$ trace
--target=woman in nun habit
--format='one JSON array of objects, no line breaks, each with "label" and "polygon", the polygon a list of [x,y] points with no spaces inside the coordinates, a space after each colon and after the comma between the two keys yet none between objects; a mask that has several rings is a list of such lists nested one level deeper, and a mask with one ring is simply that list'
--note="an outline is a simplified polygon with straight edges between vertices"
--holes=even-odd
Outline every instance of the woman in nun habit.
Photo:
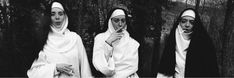
[{"label": "woman in nun habit", "polygon": [[215,49],[214,51],[214,46],[211,39],[204,28],[201,21],[197,11],[191,8],[187,8],[180,14],[175,23],[167,40],[167,44],[166,45],[161,59],[160,64],[158,75],[157,77],[159,78],[166,77],[172,78],[173,77],[177,78],[192,77],[215,77],[219,76],[217,63],[216,54]]},{"label": "woman in nun habit", "polygon": [[82,40],[80,36],[74,32],[70,31],[67,27],[68,27],[68,17],[61,3],[57,1],[54,1],[50,6],[50,11],[51,25],[47,28],[51,30],[49,30],[46,42],[44,45],[43,49],[39,52],[38,58],[34,61],[31,67],[28,71],[27,74],[29,78],[87,78],[92,77],[87,57],[85,49],[83,45]]},{"label": "woman in nun habit", "polygon": [[131,26],[129,26],[128,16],[126,12],[126,10],[119,8],[113,8],[108,14],[108,15],[107,19],[105,23],[104,32],[99,34],[95,37],[94,43],[93,54],[93,64],[95,68],[107,77],[116,78],[128,78],[126,77],[138,78],[138,76],[136,73],[138,69],[138,52],[139,44],[133,37],[134,34],[131,28]]}]

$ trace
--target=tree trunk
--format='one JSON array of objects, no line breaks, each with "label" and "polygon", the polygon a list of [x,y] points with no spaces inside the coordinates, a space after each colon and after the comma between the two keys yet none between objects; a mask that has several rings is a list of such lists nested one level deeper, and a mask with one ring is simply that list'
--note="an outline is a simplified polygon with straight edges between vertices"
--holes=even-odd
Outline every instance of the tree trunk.
[{"label": "tree trunk", "polygon": [[206,0],[203,1],[203,2],[201,15],[205,12],[205,9],[206,5],[205,4]]},{"label": "tree trunk", "polygon": [[198,11],[200,3],[200,0],[196,0],[196,4],[195,9]]},{"label": "tree trunk", "polygon": [[[166,1],[164,0],[144,0],[146,1],[140,0],[132,0],[133,10],[133,25],[137,35],[137,41],[141,44],[139,50],[139,67],[138,72],[137,72],[140,77],[155,77],[157,73],[157,69],[159,58],[159,53],[158,49],[161,33],[162,18],[161,17],[162,8],[161,8]],[[153,41],[148,44],[146,42],[147,38],[154,38]],[[150,27],[156,28],[152,31],[146,29],[150,29]],[[154,46],[149,46],[152,45]]]},{"label": "tree trunk", "polygon": [[222,58],[222,67],[223,67],[222,69],[221,76],[232,76],[230,75],[234,73],[230,73],[230,71],[228,71],[230,68],[229,63],[233,63],[229,61],[231,58],[229,54],[231,53],[230,48],[231,48],[230,44],[232,32],[233,28],[231,24],[234,21],[231,21],[231,18],[234,19],[230,16],[232,16],[232,14],[234,7],[233,9],[234,5],[233,0],[228,0],[227,2],[227,6],[224,23],[222,40],[222,56],[221,54]]}]

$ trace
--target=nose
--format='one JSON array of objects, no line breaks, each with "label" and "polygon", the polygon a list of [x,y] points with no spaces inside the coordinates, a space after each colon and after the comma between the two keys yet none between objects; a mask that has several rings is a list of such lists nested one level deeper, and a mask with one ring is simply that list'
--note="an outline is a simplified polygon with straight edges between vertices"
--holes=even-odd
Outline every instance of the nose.
[{"label": "nose", "polygon": [[186,28],[190,27],[191,24],[188,22],[186,22],[185,26]]},{"label": "nose", "polygon": [[57,15],[55,15],[55,19],[58,20],[59,20],[59,16]]},{"label": "nose", "polygon": [[122,26],[123,24],[123,22],[121,20],[119,23],[119,26]]}]

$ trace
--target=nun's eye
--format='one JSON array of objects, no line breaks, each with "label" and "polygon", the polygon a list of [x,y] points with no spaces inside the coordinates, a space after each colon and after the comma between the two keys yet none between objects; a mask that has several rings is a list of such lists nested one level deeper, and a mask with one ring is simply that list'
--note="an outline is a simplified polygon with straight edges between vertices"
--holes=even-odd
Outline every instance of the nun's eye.
[{"label": "nun's eye", "polygon": [[183,20],[182,18],[181,23],[185,23],[188,22],[193,25],[194,25],[194,20],[184,19]]},{"label": "nun's eye", "polygon": [[62,12],[57,13],[61,16],[65,14]]},{"label": "nun's eye", "polygon": [[118,18],[112,18],[111,20],[116,23],[120,22],[120,20],[123,24],[124,22],[125,24],[126,20],[125,18],[120,19]]},{"label": "nun's eye", "polygon": [[190,22],[193,26],[194,24],[194,20],[190,20]]},{"label": "nun's eye", "polygon": [[51,16],[54,16],[55,14],[55,12],[51,12]]},{"label": "nun's eye", "polygon": [[182,23],[186,23],[188,21],[186,19],[182,19],[181,22]]},{"label": "nun's eye", "polygon": [[117,18],[112,18],[111,20],[115,22],[116,23],[118,23],[120,20]]}]

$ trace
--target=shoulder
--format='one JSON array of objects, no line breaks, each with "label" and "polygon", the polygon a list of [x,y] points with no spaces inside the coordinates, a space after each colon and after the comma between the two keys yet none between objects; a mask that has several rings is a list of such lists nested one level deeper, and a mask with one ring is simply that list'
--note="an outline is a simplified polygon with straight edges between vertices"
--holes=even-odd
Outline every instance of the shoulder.
[{"label": "shoulder", "polygon": [[73,38],[74,37],[79,40],[82,40],[80,35],[79,35],[75,32],[71,31],[70,34]]},{"label": "shoulder", "polygon": [[107,38],[109,36],[105,33],[100,33],[95,36],[95,40],[103,40]]},{"label": "shoulder", "polygon": [[136,47],[134,48],[139,48],[140,45],[139,42],[134,39],[130,37],[130,40],[129,40],[132,46],[133,45]]}]

